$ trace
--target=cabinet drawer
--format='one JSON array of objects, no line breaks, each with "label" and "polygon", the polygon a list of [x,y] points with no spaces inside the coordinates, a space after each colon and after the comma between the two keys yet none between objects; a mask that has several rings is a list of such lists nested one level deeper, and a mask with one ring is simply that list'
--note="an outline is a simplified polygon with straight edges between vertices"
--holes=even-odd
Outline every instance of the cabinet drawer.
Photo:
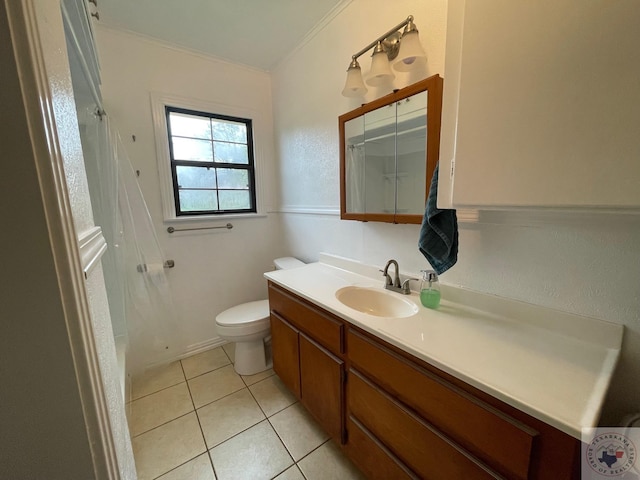
[{"label": "cabinet drawer", "polygon": [[527,479],[536,431],[413,363],[359,333],[349,330],[347,345],[351,365],[373,379],[394,397],[420,414],[426,421],[473,455],[509,478]]},{"label": "cabinet drawer", "polygon": [[271,311],[275,311],[293,325],[309,335],[334,354],[340,354],[344,353],[343,337],[343,323],[328,314],[308,305],[302,300],[295,296],[286,292],[271,283],[269,285],[269,302]]},{"label": "cabinet drawer", "polygon": [[489,479],[504,478],[492,471],[441,433],[395,401],[388,395],[354,371],[350,369],[348,385],[349,411],[356,418],[391,451],[422,478],[491,480]]},{"label": "cabinet drawer", "polygon": [[405,466],[364,427],[357,419],[350,417],[347,421],[347,427],[349,434],[348,442],[345,446],[345,450],[347,454],[362,471],[368,479],[377,480],[387,480],[418,479],[418,477],[414,474]]}]

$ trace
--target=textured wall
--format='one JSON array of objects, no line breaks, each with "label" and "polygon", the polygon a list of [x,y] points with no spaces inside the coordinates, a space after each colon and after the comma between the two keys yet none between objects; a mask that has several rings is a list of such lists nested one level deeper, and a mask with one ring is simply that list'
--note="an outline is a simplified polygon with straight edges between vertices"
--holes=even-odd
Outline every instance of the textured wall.
[{"label": "textured wall", "polygon": [[[3,66],[0,76],[0,102],[3,106],[0,116],[3,126],[0,130],[3,158],[0,167],[0,218],[9,227],[0,238],[1,250],[12,254],[3,256],[3,274],[0,278],[0,300],[2,307],[0,327],[0,381],[2,385],[2,409],[0,413],[0,478],[56,478],[91,477],[93,473],[91,453],[82,415],[82,406],[76,383],[73,361],[68,341],[64,314],[49,242],[46,220],[21,92],[20,82],[15,62],[4,3],[0,3],[0,60]],[[33,447],[44,438],[57,439],[39,453],[35,462]]]},{"label": "textured wall", "polygon": [[102,90],[106,111],[122,137],[125,148],[135,170],[140,170],[139,182],[153,221],[159,241],[167,257],[175,261],[175,267],[166,271],[176,309],[176,316],[168,326],[171,347],[179,354],[196,351],[218,340],[214,319],[219,312],[239,303],[266,298],[266,284],[262,274],[272,268],[272,258],[288,254],[282,241],[277,216],[268,215],[257,218],[232,219],[233,229],[168,234],[163,220],[150,92],[199,100],[254,112],[254,128],[259,177],[264,209],[268,212],[276,202],[270,77],[267,73],[166,46],[146,39],[98,26],[96,30],[103,82]]},{"label": "textured wall", "polygon": [[104,284],[103,269],[98,264],[92,271],[86,283],[91,315],[93,334],[96,340],[96,349],[106,396],[106,403],[120,471],[122,478],[129,478],[136,471],[127,420],[125,413],[124,394],[120,380],[121,373],[118,366],[111,320],[109,314],[109,307]]},{"label": "textured wall", "polygon": [[[94,222],[81,142],[68,57],[64,37],[64,31],[57,2],[39,3],[37,17],[42,23],[38,28],[42,32],[46,69],[53,100],[56,129],[63,159],[65,179],[77,236],[81,238],[84,232],[93,228]],[[91,272],[85,284],[86,293],[89,302],[95,348],[100,368],[100,380],[103,385],[110,426],[114,441],[120,475],[125,478],[135,475],[135,468],[125,412],[116,357],[114,340],[102,267],[98,265]]]},{"label": "textured wall", "polygon": [[[94,478],[94,461],[100,463],[100,458],[92,458],[92,441],[96,432],[89,439],[86,414],[92,407],[83,404],[77,370],[79,359],[73,357],[83,346],[71,344],[69,320],[76,319],[75,312],[64,311],[73,303],[62,292],[69,293],[68,283],[61,289],[61,281],[67,281],[62,258],[57,240],[59,220],[55,206],[45,203],[55,201],[62,196],[55,193],[50,170],[57,168],[55,147],[59,146],[65,162],[65,170],[74,223],[78,232],[92,227],[91,205],[88,198],[72,92],[59,2],[23,2],[35,21],[36,51],[42,55],[37,75],[42,74],[50,94],[38,96],[29,67],[30,59],[24,28],[26,22],[17,1],[10,6],[14,38],[10,37],[6,17],[7,4],[0,4],[0,58],[3,66],[1,78],[2,129],[0,135],[4,158],[2,162],[0,216],[8,228],[0,243],[3,251],[12,253],[3,259],[3,274],[0,283],[2,314],[0,341],[1,360],[2,406],[0,453],[0,478]],[[111,416],[121,423],[114,426],[115,433],[128,431],[121,402],[120,410]],[[20,77],[13,57],[14,46],[22,51]],[[96,276],[90,292],[104,295],[104,286]],[[123,478],[134,476],[133,459],[129,454],[129,469],[122,469]],[[109,324],[109,311],[99,304],[95,310]],[[34,452],[34,446],[45,440],[46,446]],[[42,109],[25,107],[25,103],[31,106],[39,102]],[[113,342],[109,325],[106,342]],[[51,120],[49,128],[41,124]]]},{"label": "textured wall", "polygon": [[[393,88],[401,88],[423,78],[443,71],[446,9],[446,2],[441,0],[419,1],[352,1],[329,23],[276,69],[273,76],[274,118],[277,131],[277,147],[279,152],[282,206],[327,206],[335,208],[339,199],[338,142],[338,115],[353,109],[363,102],[363,98],[344,98],[341,94],[351,56],[390,28],[406,19],[408,15],[413,15],[429,60],[425,69],[414,72],[397,72]],[[365,102],[390,93],[391,87],[369,87]],[[370,68],[370,52],[358,58],[365,76]]]},{"label": "textured wall", "polygon": [[[354,0],[322,30],[278,67],[273,76],[274,115],[285,235],[292,253],[308,260],[315,260],[320,250],[383,266],[388,258],[397,258],[402,272],[416,272],[429,265],[417,250],[418,226],[394,225],[340,221],[338,215],[319,215],[313,211],[339,210],[338,165],[339,160],[337,117],[357,106],[359,101],[340,96],[350,55],[410,14],[414,15],[428,58],[428,70],[424,75],[439,73],[446,79],[444,69],[446,1],[410,1]],[[640,220],[635,216],[552,212],[481,212],[480,222],[461,223],[459,263],[442,277],[443,282],[626,325],[622,357],[605,408],[603,423],[617,422],[625,412],[640,410],[640,330]],[[412,83],[413,79],[397,76],[396,88]],[[362,56],[361,63],[364,73],[369,68],[368,56]],[[370,89],[365,102],[382,95]]]}]

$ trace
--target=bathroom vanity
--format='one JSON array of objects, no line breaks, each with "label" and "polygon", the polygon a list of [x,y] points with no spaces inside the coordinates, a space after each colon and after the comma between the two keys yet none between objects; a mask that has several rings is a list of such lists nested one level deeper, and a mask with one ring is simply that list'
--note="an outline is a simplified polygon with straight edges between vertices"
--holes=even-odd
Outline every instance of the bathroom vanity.
[{"label": "bathroom vanity", "polygon": [[[369,478],[517,479],[580,478],[580,428],[595,426],[606,390],[620,351],[622,326],[443,286],[443,304],[437,312],[423,308],[400,319],[362,312],[342,305],[335,292],[350,285],[383,290],[377,269],[323,254],[322,261],[289,271],[268,272],[274,370],[314,417]],[[391,294],[420,305],[418,295]]]}]

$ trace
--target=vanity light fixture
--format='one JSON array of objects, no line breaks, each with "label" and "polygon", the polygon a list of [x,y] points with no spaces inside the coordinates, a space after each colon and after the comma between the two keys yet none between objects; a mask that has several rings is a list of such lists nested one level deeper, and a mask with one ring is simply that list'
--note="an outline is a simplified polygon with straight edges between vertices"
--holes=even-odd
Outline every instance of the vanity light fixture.
[{"label": "vanity light fixture", "polygon": [[[393,60],[393,68],[398,71],[407,71],[426,63],[426,56],[418,38],[418,30],[413,22],[414,18],[411,14],[407,19],[379,37],[364,48],[352,56],[352,60],[347,71],[347,79],[342,94],[347,97],[357,97],[363,95],[368,91],[362,79],[361,68],[356,59],[374,47],[370,74],[365,83],[373,86],[377,86],[392,80],[395,76],[390,67],[390,61]],[[399,30],[404,27],[402,34]]]}]

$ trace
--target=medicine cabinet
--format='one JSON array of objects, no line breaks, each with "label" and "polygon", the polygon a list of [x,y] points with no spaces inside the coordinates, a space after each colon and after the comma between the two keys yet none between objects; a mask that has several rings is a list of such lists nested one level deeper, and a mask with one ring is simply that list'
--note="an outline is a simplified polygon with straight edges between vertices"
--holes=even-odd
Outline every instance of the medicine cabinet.
[{"label": "medicine cabinet", "polygon": [[435,75],[364,105],[339,117],[340,151],[340,165],[341,219],[398,223],[421,224],[432,176],[438,160],[439,150],[443,79]]}]

